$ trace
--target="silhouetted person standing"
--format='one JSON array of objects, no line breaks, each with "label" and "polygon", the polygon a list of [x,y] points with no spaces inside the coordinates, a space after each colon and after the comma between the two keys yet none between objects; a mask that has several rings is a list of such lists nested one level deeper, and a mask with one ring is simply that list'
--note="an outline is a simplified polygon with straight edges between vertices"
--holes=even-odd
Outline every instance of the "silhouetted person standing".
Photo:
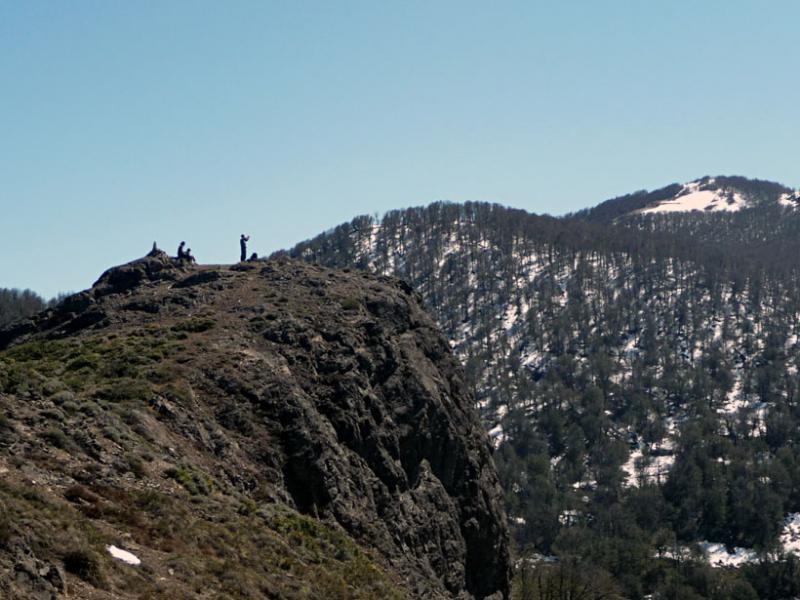
[{"label": "silhouetted person standing", "polygon": [[241,249],[240,257],[240,261],[245,262],[247,255],[246,250],[247,252],[247,242],[250,238],[243,233],[240,238],[240,251]]}]

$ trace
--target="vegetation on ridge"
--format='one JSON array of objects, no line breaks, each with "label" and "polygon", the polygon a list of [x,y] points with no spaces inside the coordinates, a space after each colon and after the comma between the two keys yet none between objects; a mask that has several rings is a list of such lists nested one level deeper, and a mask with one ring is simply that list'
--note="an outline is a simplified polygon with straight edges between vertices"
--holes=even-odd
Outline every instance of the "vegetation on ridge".
[{"label": "vegetation on ridge", "polygon": [[[171,326],[151,327],[129,333],[59,341],[36,341],[13,347],[0,355],[0,425],[3,429],[1,448],[17,447],[19,436],[39,436],[26,452],[3,460],[6,475],[0,487],[0,545],[7,551],[24,544],[42,560],[62,562],[66,570],[98,590],[136,589],[138,598],[222,597],[243,598],[265,594],[269,597],[368,598],[403,598],[407,596],[376,562],[374,557],[343,533],[285,507],[260,501],[258,489],[246,496],[194,467],[165,467],[151,424],[154,398],[176,398],[189,392],[180,363],[199,340],[188,340],[184,331],[197,330],[195,318]],[[143,570],[119,568],[108,555],[106,545],[131,543],[148,549],[148,565]],[[81,483],[48,489],[26,479],[24,472],[32,466]],[[105,440],[120,448],[118,460],[101,477],[92,455]],[[95,421],[101,429],[87,436],[86,422]],[[185,491],[169,486],[163,478],[173,478]],[[126,484],[112,483],[113,478],[132,479]],[[13,402],[13,398],[26,398],[25,404]]]}]

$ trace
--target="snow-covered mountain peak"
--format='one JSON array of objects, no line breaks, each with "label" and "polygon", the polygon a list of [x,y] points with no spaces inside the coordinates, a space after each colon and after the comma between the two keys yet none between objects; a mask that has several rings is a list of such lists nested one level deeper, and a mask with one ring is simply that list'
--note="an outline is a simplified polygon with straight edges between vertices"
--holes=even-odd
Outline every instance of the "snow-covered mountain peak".
[{"label": "snow-covered mountain peak", "polygon": [[[682,185],[674,195],[656,200],[645,206],[631,212],[631,214],[683,213],[697,211],[706,213],[715,212],[737,212],[743,209],[755,207],[764,201],[764,197],[750,186],[737,185],[738,178],[721,177],[717,178],[705,177]],[[794,209],[800,205],[800,191],[788,190],[777,196],[777,202],[782,206]],[[776,197],[772,196],[773,203]]]},{"label": "snow-covered mountain peak", "polygon": [[681,190],[671,198],[657,202],[636,212],[643,214],[701,211],[708,212],[735,212],[749,206],[748,199],[742,192],[733,188],[721,187],[716,186],[716,180],[712,179],[698,180],[683,185]]}]

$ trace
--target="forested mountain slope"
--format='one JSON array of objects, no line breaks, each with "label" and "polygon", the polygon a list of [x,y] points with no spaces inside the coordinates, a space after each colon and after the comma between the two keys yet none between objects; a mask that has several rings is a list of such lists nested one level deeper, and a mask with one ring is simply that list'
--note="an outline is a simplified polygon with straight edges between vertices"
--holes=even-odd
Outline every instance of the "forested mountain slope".
[{"label": "forested mountain slope", "polygon": [[[421,293],[465,365],[485,422],[497,448],[495,453],[520,546],[540,553],[575,556],[612,574],[631,598],[689,582],[678,571],[676,553],[690,552],[695,542],[722,543],[739,554],[709,553],[711,562],[753,561],[759,551],[777,554],[794,549],[800,505],[800,442],[797,368],[800,363],[800,296],[791,264],[772,271],[761,268],[763,257],[739,255],[740,246],[724,235],[714,243],[681,227],[647,228],[606,219],[541,217],[491,204],[438,204],[388,213],[380,220],[362,216],[292,249],[290,255],[326,265],[359,267],[402,277]],[[761,585],[772,564],[761,564],[730,576],[768,598]],[[792,207],[765,203],[730,214],[734,216],[765,210],[793,218]],[[708,578],[722,576],[695,563]],[[625,205],[625,214],[648,205]],[[698,597],[713,597],[694,587]]]},{"label": "forested mountain slope", "polygon": [[28,317],[44,309],[47,304],[45,300],[35,293],[30,290],[20,290],[16,289],[0,288],[0,327],[18,319]]}]

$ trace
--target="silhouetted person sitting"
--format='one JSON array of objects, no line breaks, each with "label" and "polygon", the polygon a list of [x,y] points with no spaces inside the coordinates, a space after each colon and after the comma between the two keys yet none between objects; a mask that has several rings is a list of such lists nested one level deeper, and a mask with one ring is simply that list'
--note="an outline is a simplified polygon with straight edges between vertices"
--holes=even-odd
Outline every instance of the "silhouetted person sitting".
[{"label": "silhouetted person sitting", "polygon": [[258,261],[258,256],[255,252],[251,254],[251,255],[248,259],[247,258],[248,262],[253,262]]},{"label": "silhouetted person sitting", "polygon": [[184,254],[183,259],[187,261],[191,264],[195,264],[196,260],[194,256],[192,256],[191,251],[191,249],[187,249]]},{"label": "silhouetted person sitting", "polygon": [[240,247],[241,251],[240,256],[240,261],[243,262],[247,259],[247,247],[246,243],[250,238],[243,233],[240,238]]},{"label": "silhouetted person sitting", "polygon": [[182,241],[179,246],[177,252],[177,259],[182,260],[186,258],[186,252],[184,249],[186,242]]}]

